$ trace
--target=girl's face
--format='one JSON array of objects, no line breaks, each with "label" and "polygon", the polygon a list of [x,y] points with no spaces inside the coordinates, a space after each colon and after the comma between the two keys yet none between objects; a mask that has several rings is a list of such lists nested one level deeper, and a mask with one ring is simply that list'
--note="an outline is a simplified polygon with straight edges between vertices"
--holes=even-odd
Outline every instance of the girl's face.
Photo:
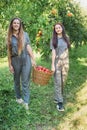
[{"label": "girl's face", "polygon": [[18,31],[20,27],[20,21],[17,19],[15,19],[12,24],[13,29],[14,31]]},{"label": "girl's face", "polygon": [[55,31],[58,35],[62,35],[62,33],[63,29],[62,29],[61,25],[57,24],[56,26],[55,24]]}]

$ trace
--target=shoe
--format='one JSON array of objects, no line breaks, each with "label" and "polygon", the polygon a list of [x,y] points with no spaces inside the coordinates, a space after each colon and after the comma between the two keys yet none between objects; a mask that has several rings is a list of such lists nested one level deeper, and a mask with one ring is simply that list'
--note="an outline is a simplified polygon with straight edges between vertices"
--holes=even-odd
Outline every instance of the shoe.
[{"label": "shoe", "polygon": [[64,111],[63,103],[61,102],[60,101],[57,105],[57,110],[60,111]]},{"label": "shoe", "polygon": [[22,103],[24,102],[22,98],[18,99],[16,99],[16,102],[20,104],[24,104]]},{"label": "shoe", "polygon": [[54,101],[54,103],[58,104],[58,102],[55,98]]},{"label": "shoe", "polygon": [[29,108],[28,103],[23,103],[24,108],[27,110],[29,110]]}]

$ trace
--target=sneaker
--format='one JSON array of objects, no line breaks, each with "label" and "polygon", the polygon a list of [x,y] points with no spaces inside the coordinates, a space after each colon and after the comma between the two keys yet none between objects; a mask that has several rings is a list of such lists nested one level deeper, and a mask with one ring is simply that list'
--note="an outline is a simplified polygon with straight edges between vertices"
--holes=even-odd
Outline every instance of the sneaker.
[{"label": "sneaker", "polygon": [[28,110],[29,108],[28,103],[25,103],[23,104],[25,109]]},{"label": "sneaker", "polygon": [[16,102],[20,104],[24,104],[22,103],[24,102],[22,98],[18,99],[16,99]]},{"label": "sneaker", "polygon": [[64,111],[63,103],[61,102],[60,101],[57,105],[57,110],[60,111]]},{"label": "sneaker", "polygon": [[58,102],[55,98],[54,101],[54,103],[58,104]]}]

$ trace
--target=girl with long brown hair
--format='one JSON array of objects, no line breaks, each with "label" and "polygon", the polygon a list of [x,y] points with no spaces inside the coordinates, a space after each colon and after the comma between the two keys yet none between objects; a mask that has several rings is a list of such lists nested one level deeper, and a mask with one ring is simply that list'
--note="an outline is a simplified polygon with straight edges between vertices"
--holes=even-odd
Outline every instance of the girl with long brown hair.
[{"label": "girl with long brown hair", "polygon": [[52,55],[52,71],[54,71],[54,78],[55,94],[54,100],[57,104],[57,107],[58,111],[64,111],[63,102],[63,88],[65,84],[65,82],[67,78],[69,67],[69,58],[68,49],[70,46],[69,38],[67,36],[65,32],[65,28],[64,27],[61,23],[58,23],[54,25],[53,34],[51,43]]},{"label": "girl with long brown hair", "polygon": [[[13,72],[14,80],[14,87],[16,95],[16,99],[17,103],[23,104],[27,110],[29,108],[28,103],[29,105],[30,98],[29,87],[30,81],[31,69],[31,65],[35,65],[35,61],[31,46],[30,45],[30,40],[27,32],[24,32],[23,27],[23,26],[22,22],[20,18],[13,18],[10,23],[8,30],[7,41],[8,57],[9,69],[12,74]],[[21,83],[22,85],[22,94],[21,91]]]}]

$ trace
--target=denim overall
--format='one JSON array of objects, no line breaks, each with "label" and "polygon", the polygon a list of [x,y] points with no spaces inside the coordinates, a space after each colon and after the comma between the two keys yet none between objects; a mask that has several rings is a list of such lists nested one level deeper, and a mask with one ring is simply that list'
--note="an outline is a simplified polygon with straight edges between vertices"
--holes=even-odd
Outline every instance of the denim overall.
[{"label": "denim overall", "polygon": [[[29,87],[30,82],[31,66],[31,59],[28,53],[26,48],[27,44],[30,44],[30,41],[27,33],[25,31],[24,33],[24,39],[25,43],[24,44],[24,48],[21,54],[19,56],[18,53],[18,49],[17,42],[18,42],[16,37],[14,36],[13,35],[11,40],[12,46],[12,58],[11,56],[12,60],[12,65],[14,69],[14,87],[16,95],[16,99],[17,98],[19,99],[23,97],[23,99],[25,103],[29,103],[30,98]],[[22,83],[22,94],[21,92],[21,88],[20,86]]]},{"label": "denim overall", "polygon": [[[63,102],[63,89],[65,82],[67,78],[69,67],[69,57],[67,45],[65,41],[64,42],[63,38],[58,38],[58,45],[56,49],[55,48],[56,53],[55,64],[55,68],[54,79],[55,93],[55,97],[54,97],[56,101],[61,102]],[[54,48],[52,46],[51,44],[51,48]]]}]

